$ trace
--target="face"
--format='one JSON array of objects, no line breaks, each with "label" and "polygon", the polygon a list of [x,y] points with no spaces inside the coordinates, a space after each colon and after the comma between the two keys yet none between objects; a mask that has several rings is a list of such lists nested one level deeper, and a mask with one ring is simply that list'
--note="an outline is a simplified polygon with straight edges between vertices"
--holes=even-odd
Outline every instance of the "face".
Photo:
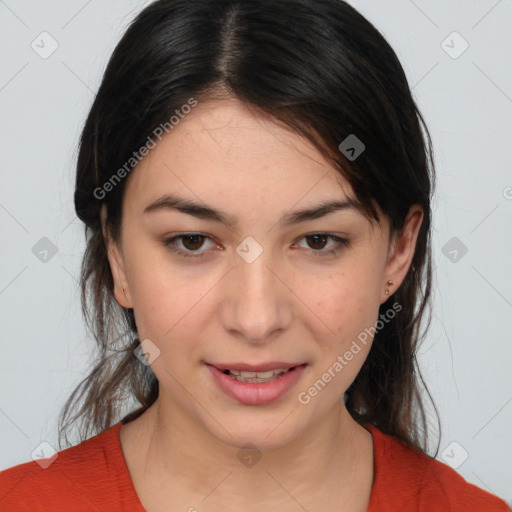
[{"label": "face", "polygon": [[[124,196],[121,239],[118,245],[109,240],[109,259],[114,278],[116,298],[122,306],[134,309],[140,340],[146,340],[152,369],[159,380],[161,409],[228,444],[241,446],[249,440],[264,448],[283,446],[340,408],[344,392],[354,380],[369,351],[380,304],[389,298],[385,293],[388,278],[394,281],[389,293],[395,292],[411,263],[422,211],[412,211],[403,237],[390,240],[387,220],[373,226],[356,208],[342,206],[325,214],[293,216],[294,212],[314,210],[326,202],[344,202],[355,197],[349,185],[306,140],[254,112],[236,100],[201,102],[151,150],[129,177]],[[221,372],[225,370],[288,370],[279,376],[259,373],[262,382],[243,383]]]}]

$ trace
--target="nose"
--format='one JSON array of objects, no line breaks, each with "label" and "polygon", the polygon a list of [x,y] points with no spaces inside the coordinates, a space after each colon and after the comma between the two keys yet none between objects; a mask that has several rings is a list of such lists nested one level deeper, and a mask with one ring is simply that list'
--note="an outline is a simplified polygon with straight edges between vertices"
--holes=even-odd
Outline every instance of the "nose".
[{"label": "nose", "polygon": [[221,320],[225,329],[233,335],[246,342],[259,344],[264,343],[275,337],[278,333],[286,331],[292,320],[292,299],[293,295],[284,283],[286,279],[264,252],[254,261],[250,263],[241,258],[229,274],[229,282],[221,307]]}]

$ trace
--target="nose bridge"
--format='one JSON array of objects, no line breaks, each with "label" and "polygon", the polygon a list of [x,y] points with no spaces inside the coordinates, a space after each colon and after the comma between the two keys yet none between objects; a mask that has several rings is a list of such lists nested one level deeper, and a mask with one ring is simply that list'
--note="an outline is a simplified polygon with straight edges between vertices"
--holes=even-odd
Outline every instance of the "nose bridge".
[{"label": "nose bridge", "polygon": [[253,239],[249,240],[245,239],[237,248],[237,252],[240,258],[231,276],[232,282],[231,295],[228,299],[228,312],[224,319],[226,329],[238,331],[247,341],[263,341],[276,330],[285,328],[291,316],[282,284],[275,274],[270,250],[266,250]]}]

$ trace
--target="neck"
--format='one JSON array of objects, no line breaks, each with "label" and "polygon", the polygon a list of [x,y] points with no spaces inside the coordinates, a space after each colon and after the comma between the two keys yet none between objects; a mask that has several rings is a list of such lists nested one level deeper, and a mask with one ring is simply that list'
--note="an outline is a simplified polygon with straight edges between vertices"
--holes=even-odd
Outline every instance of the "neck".
[{"label": "neck", "polygon": [[208,495],[208,505],[221,507],[227,503],[250,511],[258,504],[258,510],[265,504],[272,508],[280,505],[286,510],[291,509],[299,503],[309,510],[314,510],[319,498],[319,490],[330,486],[334,489],[333,500],[339,500],[340,494],[346,489],[345,503],[360,500],[365,504],[369,499],[373,474],[373,448],[370,434],[354,421],[341,400],[338,407],[330,411],[308,430],[303,432],[285,445],[255,452],[241,451],[241,447],[227,444],[219,440],[186,413],[167,401],[160,395],[159,399],[135,422],[139,421],[138,452],[138,465],[143,467],[142,479],[160,489],[169,487],[169,482],[176,489],[189,496],[189,505],[193,496],[203,499]]}]

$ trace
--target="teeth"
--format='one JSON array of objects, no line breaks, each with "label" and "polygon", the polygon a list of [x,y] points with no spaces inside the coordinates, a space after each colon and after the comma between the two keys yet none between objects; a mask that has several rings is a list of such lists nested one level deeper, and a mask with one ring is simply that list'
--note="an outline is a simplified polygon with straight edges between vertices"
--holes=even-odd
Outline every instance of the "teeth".
[{"label": "teeth", "polygon": [[229,370],[229,375],[239,381],[246,382],[255,382],[255,383],[275,380],[277,378],[288,371],[288,369],[275,369],[277,370],[272,370],[260,372],[256,372],[233,370]]},{"label": "teeth", "polygon": [[279,374],[285,373],[288,370],[280,369],[266,371],[262,372],[240,371],[234,370],[230,370],[230,373],[233,373],[235,375],[239,375],[244,378],[248,379],[253,378],[259,378],[266,379]]}]

